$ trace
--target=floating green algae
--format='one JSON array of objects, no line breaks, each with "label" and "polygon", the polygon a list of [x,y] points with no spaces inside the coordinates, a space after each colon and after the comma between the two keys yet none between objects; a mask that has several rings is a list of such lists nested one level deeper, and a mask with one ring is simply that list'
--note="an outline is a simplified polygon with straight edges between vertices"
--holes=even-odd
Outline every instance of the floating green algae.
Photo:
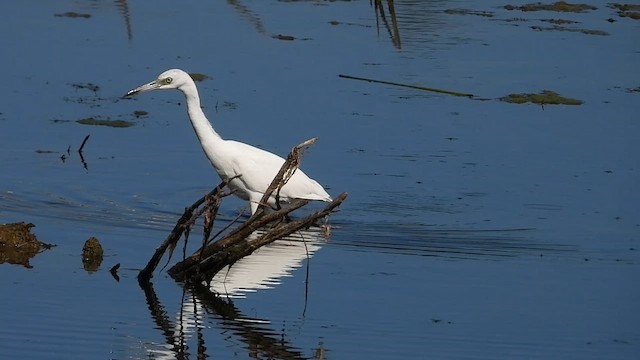
[{"label": "floating green algae", "polygon": [[519,94],[510,94],[504,97],[499,98],[500,101],[517,104],[522,104],[530,102],[535,104],[544,105],[581,105],[583,101],[576,99],[569,98],[561,96],[557,93],[549,90],[544,90],[540,93],[534,94],[527,94],[523,93]]},{"label": "floating green algae", "polygon": [[586,4],[574,4],[563,1],[559,1],[551,4],[535,3],[526,4],[521,6],[507,5],[503,6],[507,10],[518,10],[526,12],[533,11],[545,11],[568,12],[572,12],[579,13],[597,9],[597,7]]},{"label": "floating green algae", "polygon": [[617,10],[618,15],[621,17],[626,17],[630,18],[634,20],[640,20],[640,5],[630,4],[608,3],[608,7],[612,9]]},{"label": "floating green algae", "polygon": [[111,127],[120,128],[129,127],[134,125],[134,123],[129,121],[121,120],[106,120],[93,118],[92,116],[88,118],[84,118],[76,121],[76,122],[84,125],[107,126]]}]

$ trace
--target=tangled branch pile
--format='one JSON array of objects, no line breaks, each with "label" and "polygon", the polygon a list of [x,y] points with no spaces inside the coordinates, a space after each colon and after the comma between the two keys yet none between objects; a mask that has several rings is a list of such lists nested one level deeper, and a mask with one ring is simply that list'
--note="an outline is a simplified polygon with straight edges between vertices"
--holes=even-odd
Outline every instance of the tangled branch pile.
[{"label": "tangled branch pile", "polygon": [[[206,195],[187,208],[163,243],[158,247],[146,266],[138,275],[138,279],[141,284],[148,283],[161,259],[167,250],[172,254],[180,238],[184,235],[186,240],[193,225],[199,216],[204,218],[204,233],[202,245],[196,252],[171,267],[168,272],[175,280],[190,283],[208,282],[216,273],[225,267],[252,253],[260,247],[287,236],[299,230],[308,228],[335,210],[347,198],[347,193],[343,193],[322,209],[299,219],[287,222],[288,214],[306,205],[310,201],[299,199],[282,206],[279,201],[279,191],[298,168],[302,151],[316,141],[315,137],[294,147],[289,154],[285,162],[265,192],[255,213],[245,222],[212,243],[211,234],[222,198],[230,194],[223,191],[232,179],[227,179]],[[275,191],[277,208],[267,212],[267,201]],[[247,237],[261,228],[260,237],[248,242]],[[223,232],[225,228],[213,236],[213,240]]]}]

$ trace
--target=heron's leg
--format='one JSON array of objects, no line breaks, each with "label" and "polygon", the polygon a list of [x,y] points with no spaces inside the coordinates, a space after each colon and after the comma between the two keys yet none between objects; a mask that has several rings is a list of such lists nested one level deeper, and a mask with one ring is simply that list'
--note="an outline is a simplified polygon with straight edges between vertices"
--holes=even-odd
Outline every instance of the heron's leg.
[{"label": "heron's leg", "polygon": [[252,215],[255,213],[258,207],[262,196],[260,195],[252,195],[254,194],[250,195],[249,199],[251,214]]}]

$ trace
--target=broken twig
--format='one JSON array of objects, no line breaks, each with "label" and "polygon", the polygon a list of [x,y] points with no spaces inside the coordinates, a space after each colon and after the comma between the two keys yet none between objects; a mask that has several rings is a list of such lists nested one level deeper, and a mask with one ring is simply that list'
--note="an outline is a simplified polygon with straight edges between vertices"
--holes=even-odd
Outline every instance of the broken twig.
[{"label": "broken twig", "polygon": [[83,151],[83,149],[90,136],[90,134],[88,134],[84,139],[82,143],[81,144],[81,145],[78,150],[78,151],[81,155]]},{"label": "broken twig", "polygon": [[147,283],[151,278],[155,269],[166,251],[169,247],[174,248],[183,233],[189,229],[192,222],[192,217],[195,211],[211,196],[220,196],[219,194],[230,180],[222,182],[215,188],[207,194],[198,200],[188,208],[185,208],[184,213],[178,221],[169,235],[162,244],[158,247],[149,261],[143,270],[141,270],[138,276],[138,281],[141,283]]}]

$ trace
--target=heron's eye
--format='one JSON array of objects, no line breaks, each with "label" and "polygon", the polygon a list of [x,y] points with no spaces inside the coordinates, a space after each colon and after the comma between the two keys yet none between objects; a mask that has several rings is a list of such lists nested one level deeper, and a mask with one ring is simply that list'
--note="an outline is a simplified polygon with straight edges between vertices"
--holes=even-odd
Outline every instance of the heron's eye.
[{"label": "heron's eye", "polygon": [[170,77],[168,77],[164,79],[164,83],[167,84],[167,85],[172,83],[173,79]]}]

